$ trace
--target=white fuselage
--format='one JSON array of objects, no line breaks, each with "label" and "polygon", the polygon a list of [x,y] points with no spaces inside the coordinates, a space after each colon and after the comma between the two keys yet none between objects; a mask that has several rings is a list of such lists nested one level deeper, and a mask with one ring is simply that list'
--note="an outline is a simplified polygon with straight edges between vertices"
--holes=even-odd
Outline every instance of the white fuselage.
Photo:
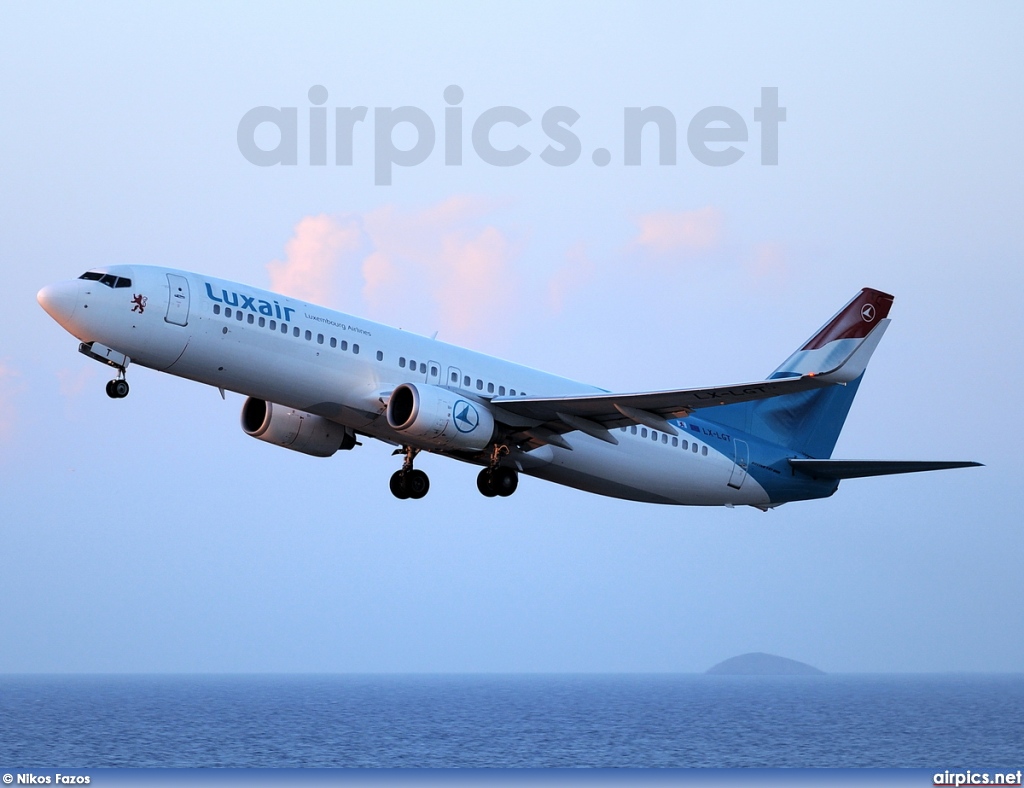
[{"label": "white fuselage", "polygon": [[[384,415],[390,393],[401,383],[424,383],[448,389],[483,405],[501,396],[560,396],[597,393],[600,389],[504,361],[497,358],[244,285],[187,272],[147,266],[113,266],[102,270],[131,281],[131,286],[113,287],[94,280],[69,280],[49,287],[39,300],[61,325],[84,343],[101,343],[140,365],[317,415],[362,434],[398,445],[416,444],[390,427]],[[591,492],[639,501],[695,505],[770,504],[768,493],[746,472],[737,488],[735,459],[681,421],[673,423],[683,427],[678,437],[637,426],[612,430],[618,445],[575,431],[564,436],[572,450],[548,444],[509,457],[523,473]],[[488,455],[444,451],[426,444],[416,446],[485,466]]]}]

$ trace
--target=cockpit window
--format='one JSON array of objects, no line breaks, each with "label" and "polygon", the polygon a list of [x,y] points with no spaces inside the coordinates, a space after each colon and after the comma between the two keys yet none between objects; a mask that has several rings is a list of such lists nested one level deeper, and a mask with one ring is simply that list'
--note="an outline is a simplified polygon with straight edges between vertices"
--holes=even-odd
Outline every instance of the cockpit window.
[{"label": "cockpit window", "polygon": [[131,287],[132,283],[131,279],[93,271],[87,271],[78,278],[84,280],[97,281],[111,288],[127,288]]}]

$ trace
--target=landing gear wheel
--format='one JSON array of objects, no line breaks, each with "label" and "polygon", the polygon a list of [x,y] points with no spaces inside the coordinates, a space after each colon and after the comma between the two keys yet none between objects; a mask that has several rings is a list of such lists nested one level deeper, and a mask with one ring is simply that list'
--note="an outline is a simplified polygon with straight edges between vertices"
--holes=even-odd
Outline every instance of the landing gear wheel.
[{"label": "landing gear wheel", "polygon": [[120,379],[115,379],[107,382],[105,390],[109,398],[116,399],[127,397],[129,391],[129,386],[126,380]]},{"label": "landing gear wheel", "polygon": [[409,498],[410,494],[407,475],[405,471],[399,470],[394,473],[390,479],[390,490],[395,497],[403,500]]},{"label": "landing gear wheel", "polygon": [[516,491],[518,484],[518,474],[516,470],[512,468],[503,466],[495,469],[491,472],[491,486],[496,494],[503,497],[507,497],[511,495]]},{"label": "landing gear wheel", "polygon": [[426,473],[420,470],[413,469],[407,472],[405,476],[405,486],[409,497],[413,499],[419,499],[424,497],[429,490],[429,479]]},{"label": "landing gear wheel", "polygon": [[486,497],[494,497],[498,494],[493,485],[493,475],[491,469],[484,469],[478,474],[477,481],[478,490]]}]

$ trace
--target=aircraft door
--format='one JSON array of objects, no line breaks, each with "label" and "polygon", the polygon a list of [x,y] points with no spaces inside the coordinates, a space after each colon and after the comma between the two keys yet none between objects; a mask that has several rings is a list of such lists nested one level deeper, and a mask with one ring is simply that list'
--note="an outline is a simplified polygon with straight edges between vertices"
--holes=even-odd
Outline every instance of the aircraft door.
[{"label": "aircraft door", "polygon": [[167,274],[169,289],[169,299],[165,322],[181,326],[187,326],[190,304],[190,296],[187,278],[174,274]]},{"label": "aircraft door", "polygon": [[746,477],[749,463],[749,450],[748,445],[745,441],[739,440],[734,440],[735,454],[734,466],[727,486],[737,489],[740,489]]}]

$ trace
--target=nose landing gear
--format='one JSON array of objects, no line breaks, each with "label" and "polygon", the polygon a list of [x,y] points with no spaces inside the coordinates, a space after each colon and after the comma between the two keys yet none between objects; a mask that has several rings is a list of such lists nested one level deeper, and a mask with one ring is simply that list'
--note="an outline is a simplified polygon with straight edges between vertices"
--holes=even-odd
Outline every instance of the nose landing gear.
[{"label": "nose landing gear", "polygon": [[390,480],[390,490],[395,497],[401,499],[419,499],[425,496],[429,490],[429,477],[422,471],[413,468],[413,460],[420,450],[407,446],[400,450],[396,450],[395,454],[404,452],[405,456],[402,469],[394,473]]}]

